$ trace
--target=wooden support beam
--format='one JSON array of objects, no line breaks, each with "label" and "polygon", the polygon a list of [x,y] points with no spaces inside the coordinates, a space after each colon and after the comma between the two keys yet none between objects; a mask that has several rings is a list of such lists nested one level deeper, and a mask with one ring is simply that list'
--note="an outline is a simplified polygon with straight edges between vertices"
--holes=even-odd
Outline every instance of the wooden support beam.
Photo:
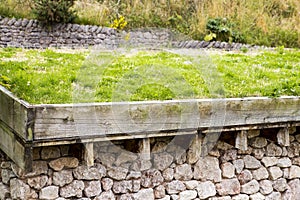
[{"label": "wooden support beam", "polygon": [[5,154],[9,156],[9,158],[15,162],[21,169],[26,170],[26,172],[30,172],[32,169],[32,145],[31,143],[25,144],[23,140],[18,137],[13,130],[0,120],[0,148]]},{"label": "wooden support beam", "polygon": [[290,130],[293,130],[291,129],[290,129],[287,127],[280,129],[277,134],[277,141],[279,145],[286,146],[290,146],[290,142],[289,138]]},{"label": "wooden support beam", "polygon": [[244,151],[248,149],[248,144],[247,135],[248,131],[247,131],[241,130],[243,131],[239,131],[237,134],[235,142],[235,147],[239,149]]},{"label": "wooden support beam", "polygon": [[151,154],[150,156],[151,151],[150,144],[150,140],[149,138],[146,138],[142,139],[142,140],[140,144],[140,159],[142,160],[149,161],[151,158]]},{"label": "wooden support beam", "polygon": [[86,162],[86,165],[90,167],[94,165],[94,144],[92,143],[86,143],[82,146],[84,146],[84,157],[83,155],[84,159],[83,157],[85,164]]}]

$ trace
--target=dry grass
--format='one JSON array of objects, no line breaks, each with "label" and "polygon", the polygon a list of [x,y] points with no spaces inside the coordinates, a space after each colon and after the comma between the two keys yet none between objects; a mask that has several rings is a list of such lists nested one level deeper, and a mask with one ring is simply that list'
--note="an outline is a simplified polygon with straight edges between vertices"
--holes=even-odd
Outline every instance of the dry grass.
[{"label": "dry grass", "polygon": [[[191,36],[196,39],[203,39],[207,33],[206,26],[208,19],[220,17],[229,19],[235,25],[235,29],[245,36],[245,41],[249,43],[261,44],[269,46],[279,46],[283,45],[291,47],[300,47],[300,5],[299,0],[259,0],[254,1],[244,0],[142,0],[77,0],[74,9],[76,9],[79,17],[76,22],[86,24],[92,24],[108,26],[120,15],[124,15],[128,23],[127,28],[154,27],[164,27],[174,29]],[[28,16],[30,17],[30,10],[31,0],[0,0],[0,11],[4,9],[10,8],[11,15]]]},{"label": "dry grass", "polygon": [[32,18],[34,16],[31,14],[32,4],[31,0],[0,0],[0,15],[2,15],[10,17],[22,18],[24,17],[28,18]]},{"label": "dry grass", "polygon": [[282,31],[298,33],[298,44],[300,47],[300,39],[299,35],[300,31],[300,5],[298,0],[268,0],[254,1],[242,0],[238,1],[222,0],[216,0],[212,1],[198,1],[196,8],[195,23],[192,24],[192,32],[205,34],[205,28],[208,18],[224,17],[230,19],[235,23],[237,27],[244,35],[249,36],[246,40],[250,42],[255,42],[255,35],[259,38],[258,34],[267,37],[274,34],[273,30],[282,30]]},{"label": "dry grass", "polygon": [[109,8],[103,4],[102,4],[95,0],[82,0],[80,1],[76,1],[75,4],[74,8],[77,12],[78,17],[77,22],[80,23],[90,24],[101,25],[107,25],[108,21],[108,16]]}]

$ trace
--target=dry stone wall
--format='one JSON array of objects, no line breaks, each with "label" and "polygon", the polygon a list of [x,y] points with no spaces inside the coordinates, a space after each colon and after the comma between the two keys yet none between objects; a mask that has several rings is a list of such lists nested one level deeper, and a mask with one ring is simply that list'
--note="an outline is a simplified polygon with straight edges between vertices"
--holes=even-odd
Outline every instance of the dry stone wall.
[{"label": "dry stone wall", "polygon": [[151,160],[146,160],[138,153],[139,140],[127,140],[115,142],[99,142],[94,145],[95,164],[89,168],[82,162],[80,152],[81,145],[59,146],[34,148],[34,160],[33,171],[26,174],[21,170],[1,152],[0,199],[79,199],[110,200],[114,199],[121,200],[178,200],[206,199],[213,200],[257,200],[261,199],[272,200],[295,200],[300,199],[300,132],[299,128],[289,134],[290,146],[279,145],[272,137],[278,130],[264,130],[248,132],[248,145],[247,150],[239,150],[234,147],[231,140],[235,132],[225,133],[225,137],[221,137],[214,149],[204,156],[199,153],[202,137],[191,138],[187,136],[158,138],[151,138]]},{"label": "dry stone wall", "polygon": [[241,47],[254,48],[260,48],[258,47],[239,43],[213,42],[200,41],[190,40],[179,34],[172,33],[171,31],[162,29],[148,29],[129,31],[128,32],[115,30],[111,28],[87,25],[69,24],[59,24],[49,27],[43,27],[38,21],[34,20],[7,18],[0,17],[0,47],[11,47],[34,48],[46,48],[50,47],[59,48],[86,48],[97,45],[111,48],[123,46],[125,45],[134,47],[139,46],[162,47],[191,48],[215,48],[231,50],[234,49],[240,49]]}]

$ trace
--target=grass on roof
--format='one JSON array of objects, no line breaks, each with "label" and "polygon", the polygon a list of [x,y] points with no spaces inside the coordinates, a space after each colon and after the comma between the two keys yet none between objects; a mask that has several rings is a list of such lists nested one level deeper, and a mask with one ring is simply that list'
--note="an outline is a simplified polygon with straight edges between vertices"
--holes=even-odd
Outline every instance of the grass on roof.
[{"label": "grass on roof", "polygon": [[54,50],[30,50],[14,48],[1,48],[0,53],[0,84],[13,92],[16,96],[33,104],[85,102],[135,101],[146,100],[158,100],[202,98],[244,97],[255,96],[263,96],[276,97],[285,95],[300,96],[300,50],[281,50],[244,53],[236,52],[199,53],[193,56],[166,51],[141,51],[125,53],[117,52],[64,51]]}]

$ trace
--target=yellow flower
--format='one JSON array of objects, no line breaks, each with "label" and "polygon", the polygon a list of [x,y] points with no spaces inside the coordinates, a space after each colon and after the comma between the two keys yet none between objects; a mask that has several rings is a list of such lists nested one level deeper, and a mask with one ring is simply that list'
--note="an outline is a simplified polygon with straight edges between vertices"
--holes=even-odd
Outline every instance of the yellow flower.
[{"label": "yellow flower", "polygon": [[124,16],[120,15],[117,19],[116,18],[110,26],[111,28],[123,30],[126,26],[127,24],[127,22]]}]

